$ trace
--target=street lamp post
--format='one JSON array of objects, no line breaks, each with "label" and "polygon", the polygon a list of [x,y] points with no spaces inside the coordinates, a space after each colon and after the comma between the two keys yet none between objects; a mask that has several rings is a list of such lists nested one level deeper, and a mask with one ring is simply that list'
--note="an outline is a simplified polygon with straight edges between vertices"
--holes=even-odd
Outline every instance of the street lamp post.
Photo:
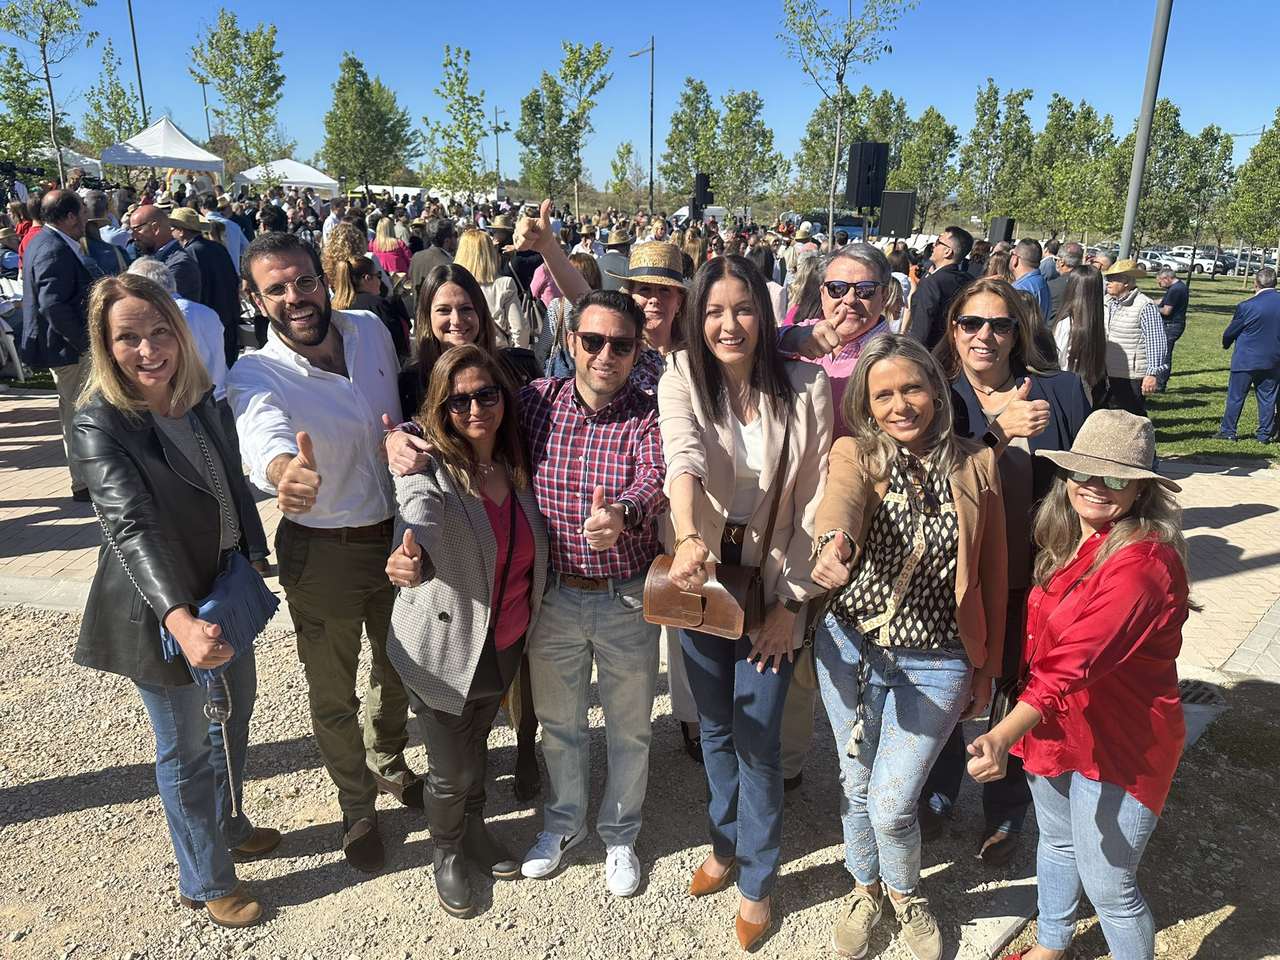
[{"label": "street lamp post", "polygon": [[652,34],[650,44],[645,48],[630,54],[629,57],[634,58],[648,53],[650,60],[650,94],[649,117],[649,196],[648,211],[651,216],[654,210],[654,92],[655,70],[655,56],[656,40]]},{"label": "street lamp post", "polygon": [[206,123],[207,142],[211,142],[212,138],[211,131],[211,127],[209,117],[209,107],[207,99],[207,84],[201,81],[202,98],[204,106],[204,115]]},{"label": "street lamp post", "polygon": [[144,126],[149,126],[148,112],[145,101],[140,64],[132,4],[132,0],[127,0],[127,9],[130,25],[134,57],[138,83],[138,90],[142,111]]},{"label": "street lamp post", "polygon": [[503,130],[499,122],[499,115],[507,113],[505,110],[500,110],[495,104],[494,111],[494,118],[493,131],[495,139],[495,167],[497,183],[495,189],[496,192],[501,186],[500,157],[500,134]]},{"label": "street lamp post", "polygon": [[1119,253],[1120,259],[1129,258],[1142,189],[1142,185],[1162,66],[1171,15],[1173,0],[1157,0],[1156,17],[1154,24],[1141,112],[1136,137],[1126,208]]}]

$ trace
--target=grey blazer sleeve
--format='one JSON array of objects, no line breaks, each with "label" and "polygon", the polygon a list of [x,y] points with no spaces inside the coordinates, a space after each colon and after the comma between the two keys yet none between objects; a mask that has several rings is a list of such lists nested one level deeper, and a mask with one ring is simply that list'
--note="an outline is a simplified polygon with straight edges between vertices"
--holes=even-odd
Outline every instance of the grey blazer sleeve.
[{"label": "grey blazer sleeve", "polygon": [[434,560],[441,546],[445,509],[445,492],[440,473],[444,468],[434,463],[425,473],[395,478],[395,490],[398,507],[393,549],[401,543],[406,530],[412,530],[415,540],[424,552],[423,575],[424,580],[434,577]]}]

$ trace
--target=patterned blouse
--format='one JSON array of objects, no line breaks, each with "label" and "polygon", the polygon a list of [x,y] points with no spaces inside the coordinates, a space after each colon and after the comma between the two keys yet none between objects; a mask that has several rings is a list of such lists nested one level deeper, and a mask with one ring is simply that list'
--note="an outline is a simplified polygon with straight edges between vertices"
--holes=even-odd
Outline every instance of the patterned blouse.
[{"label": "patterned blouse", "polygon": [[862,557],[849,584],[837,596],[831,609],[835,616],[877,645],[964,653],[956,622],[955,582],[958,546],[958,525],[949,479],[903,448],[891,468],[889,488],[872,519]]}]

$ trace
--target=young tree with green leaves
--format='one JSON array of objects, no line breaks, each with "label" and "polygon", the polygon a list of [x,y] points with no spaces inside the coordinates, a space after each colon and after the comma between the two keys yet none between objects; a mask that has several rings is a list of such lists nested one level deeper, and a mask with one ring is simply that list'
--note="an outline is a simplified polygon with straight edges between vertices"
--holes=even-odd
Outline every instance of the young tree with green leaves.
[{"label": "young tree with green leaves", "polygon": [[992,213],[1014,217],[1021,215],[1020,205],[1034,140],[1031,122],[1024,105],[1033,96],[1030,88],[1005,92],[997,136],[997,162],[992,199]]},{"label": "young tree with green leaves", "polygon": [[[834,146],[830,156],[831,172],[828,194],[828,224],[834,224],[836,190],[841,165],[844,109],[847,93],[847,76],[858,64],[870,64],[892,50],[887,38],[905,11],[914,7],[917,0],[863,0],[860,16],[854,17],[853,0],[848,0],[844,16],[839,19],[815,0],[783,0],[783,32],[779,35],[790,57],[799,63],[802,70],[818,88],[824,99],[836,104]],[[828,250],[834,242],[834,230],[829,230]]]},{"label": "young tree with green leaves", "polygon": [[97,83],[91,86],[85,93],[86,109],[81,122],[83,140],[94,155],[100,154],[103,149],[129,138],[142,129],[143,125],[136,88],[131,84],[125,85],[120,78],[121,59],[116,55],[111,40],[106,40],[102,54],[102,72]]},{"label": "young tree with green leaves", "polygon": [[606,191],[612,194],[619,209],[634,210],[641,204],[646,184],[646,172],[639,162],[632,142],[626,141],[619,145],[614,157],[610,163],[610,180]]},{"label": "young tree with green leaves", "polygon": [[228,177],[250,166],[280,158],[289,148],[277,122],[277,111],[285,78],[281,68],[282,51],[276,46],[277,26],[260,23],[251,30],[242,29],[236,15],[222,7],[215,23],[208,27],[191,50],[192,66],[189,71],[196,82],[212,86],[216,97],[211,109],[221,128],[235,138],[236,150],[223,158]]},{"label": "young tree with green leaves", "polygon": [[686,77],[676,110],[672,115],[665,150],[657,169],[667,189],[681,196],[690,196],[693,192],[696,172],[711,172],[714,166],[720,118],[705,83],[692,77]]},{"label": "young tree with green leaves", "polygon": [[903,146],[900,165],[889,175],[888,186],[896,190],[916,190],[916,205],[917,231],[923,231],[932,218],[938,214],[958,182],[958,172],[953,159],[960,141],[956,127],[948,123],[938,109],[929,106],[914,125],[913,133]]},{"label": "young tree with green leaves", "polygon": [[431,161],[434,173],[434,185],[452,194],[465,194],[471,202],[496,184],[496,172],[485,171],[480,146],[489,131],[484,106],[484,91],[472,92],[470,85],[470,50],[445,45],[442,78],[434,93],[443,101],[446,120],[434,121],[427,117],[423,118],[432,152]]},{"label": "young tree with green leaves", "polygon": [[[1219,207],[1230,192],[1235,175],[1233,159],[1234,139],[1215,124],[1209,124],[1197,136],[1186,136],[1180,167],[1180,188],[1187,196],[1192,224],[1192,246],[1194,251],[1198,248],[1202,231],[1210,227],[1211,211]],[[1188,267],[1186,284],[1191,285],[1195,257]]]},{"label": "young tree with green leaves", "polygon": [[570,160],[565,174],[573,181],[575,218],[579,215],[579,185],[584,173],[581,156],[587,137],[593,130],[590,120],[591,113],[597,103],[596,98],[613,76],[604,72],[612,53],[612,48],[606,48],[598,41],[590,46],[565,41],[563,45],[563,55],[558,80],[564,96],[566,115],[565,135],[569,138],[570,146],[569,150]]},{"label": "young tree with green leaves", "polygon": [[64,139],[61,135],[62,114],[55,95],[53,81],[59,78],[56,68],[81,49],[92,44],[96,38],[96,32],[84,30],[81,23],[81,14],[96,5],[96,0],[8,0],[0,8],[0,31],[9,34],[30,48],[29,58],[18,57],[16,62],[21,64],[30,80],[43,84],[45,99],[43,104],[48,140],[58,171],[59,182],[65,182],[62,148]]},{"label": "young tree with green leaves", "polygon": [[[44,95],[16,51],[11,47],[2,47],[0,51],[0,160],[22,165],[43,161],[41,153],[49,147],[49,130],[43,115]],[[59,141],[65,143],[72,138],[73,132],[66,122],[66,117],[60,114],[58,119],[57,134]]]},{"label": "young tree with green leaves", "polygon": [[999,89],[992,78],[988,77],[985,86],[979,87],[975,101],[975,118],[959,155],[959,196],[961,204],[985,221],[990,214],[995,197],[999,161],[1000,97]]},{"label": "young tree with green leaves", "polygon": [[773,145],[773,131],[763,118],[763,100],[755,90],[737,92],[731,91],[723,97],[717,160],[714,177],[716,196],[731,210],[737,210],[745,215],[747,207],[761,197],[767,184],[773,179],[778,166],[786,162]]},{"label": "young tree with green leaves", "polygon": [[567,135],[567,117],[564,91],[557,78],[544,71],[538,86],[522,99],[519,122],[515,135],[522,148],[520,155],[523,181],[537,197],[557,197],[572,179],[576,148]]},{"label": "young tree with green leaves", "polygon": [[1269,244],[1277,240],[1277,252],[1280,253],[1280,107],[1271,124],[1265,128],[1238,172],[1229,214],[1229,219],[1238,239]]},{"label": "young tree with green leaves", "polygon": [[339,75],[333,86],[333,103],[324,120],[325,134],[321,155],[330,174],[344,183],[360,183],[367,189],[370,183],[386,182],[392,174],[414,158],[416,140],[407,111],[400,107],[394,93],[377,78],[370,79],[362,62],[348,51],[340,61]]}]

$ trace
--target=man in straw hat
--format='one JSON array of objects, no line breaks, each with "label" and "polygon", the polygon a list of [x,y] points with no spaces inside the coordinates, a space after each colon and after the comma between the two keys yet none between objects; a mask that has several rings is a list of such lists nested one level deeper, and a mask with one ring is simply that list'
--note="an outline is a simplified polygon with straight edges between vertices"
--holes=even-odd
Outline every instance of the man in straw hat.
[{"label": "man in straw hat", "polygon": [[228,369],[232,366],[239,352],[239,323],[241,311],[238,273],[225,246],[204,235],[212,227],[194,208],[183,207],[173,211],[168,218],[173,237],[196,263],[201,275],[200,295],[194,299],[214,310],[223,323],[225,356]]},{"label": "man in straw hat", "polygon": [[1158,391],[1159,377],[1168,368],[1168,345],[1162,317],[1156,304],[1137,288],[1137,279],[1144,274],[1133,259],[1122,259],[1103,271],[1106,286],[1104,300],[1106,336],[1106,366],[1108,389],[1103,405],[1112,409],[1123,409],[1139,416],[1146,416],[1145,397]]},{"label": "man in straw hat", "polygon": [[602,276],[604,289],[613,290],[619,289],[628,267],[631,238],[629,233],[623,225],[617,224],[610,229],[604,244],[604,252],[596,257]]}]

